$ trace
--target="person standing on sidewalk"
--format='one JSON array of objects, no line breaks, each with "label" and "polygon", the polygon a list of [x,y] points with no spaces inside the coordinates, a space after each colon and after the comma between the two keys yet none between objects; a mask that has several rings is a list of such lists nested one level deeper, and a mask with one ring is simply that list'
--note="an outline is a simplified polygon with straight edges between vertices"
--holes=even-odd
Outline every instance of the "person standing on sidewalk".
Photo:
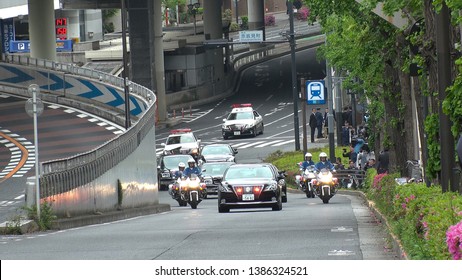
[{"label": "person standing on sidewalk", "polygon": [[323,137],[322,133],[323,121],[323,116],[319,108],[316,109],[316,113],[317,127],[317,137],[318,139]]},{"label": "person standing on sidewalk", "polygon": [[314,140],[315,134],[315,130],[317,126],[317,122],[315,113],[315,109],[313,107],[309,120],[309,125],[311,129],[311,143],[313,143],[316,141]]}]

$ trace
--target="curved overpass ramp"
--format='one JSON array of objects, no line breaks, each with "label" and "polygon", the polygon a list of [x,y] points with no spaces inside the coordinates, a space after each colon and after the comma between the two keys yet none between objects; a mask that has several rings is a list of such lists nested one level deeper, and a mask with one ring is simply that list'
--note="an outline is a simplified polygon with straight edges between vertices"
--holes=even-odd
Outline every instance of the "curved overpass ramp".
[{"label": "curved overpass ramp", "polygon": [[[81,153],[74,156],[40,163],[40,202],[49,201],[58,217],[70,217],[101,212],[155,205],[159,204],[157,188],[156,159],[153,143],[155,143],[156,97],[152,91],[137,84],[130,84],[130,109],[132,126],[124,132],[117,135],[102,145],[88,152]],[[8,63],[0,63],[0,92],[29,98],[27,89],[30,84],[40,85],[42,100],[48,102],[81,110],[111,121],[121,127],[125,122],[124,106],[125,102],[122,79],[101,72],[63,64],[17,56],[8,56],[4,58]],[[2,138],[7,140],[19,149],[16,156],[20,158],[21,166],[29,165],[31,143],[20,143],[3,131]],[[36,187],[30,187],[26,197],[36,197],[32,192]],[[12,170],[8,174],[13,173],[20,170]],[[28,205],[36,202],[28,200]]]}]

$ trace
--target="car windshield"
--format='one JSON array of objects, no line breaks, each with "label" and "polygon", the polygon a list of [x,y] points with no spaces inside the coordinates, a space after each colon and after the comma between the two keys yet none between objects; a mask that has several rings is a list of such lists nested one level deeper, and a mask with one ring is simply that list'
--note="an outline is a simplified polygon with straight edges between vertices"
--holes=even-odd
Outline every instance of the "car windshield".
[{"label": "car windshield", "polygon": [[253,119],[253,113],[251,112],[239,112],[235,113],[231,113],[228,117],[228,120],[240,120]]},{"label": "car windshield", "polygon": [[166,144],[168,145],[184,143],[190,143],[195,142],[195,141],[194,137],[188,134],[182,134],[184,135],[179,135],[171,136],[169,137]]},{"label": "car windshield", "polygon": [[208,155],[225,154],[231,154],[231,152],[228,146],[205,146],[202,151],[201,154],[204,155]]},{"label": "car windshield", "polygon": [[180,155],[178,156],[167,156],[163,158],[163,163],[166,168],[171,169],[178,169],[178,165],[181,161],[182,162],[186,164],[189,159],[194,159],[190,156],[184,155]]},{"label": "car windshield", "polygon": [[228,167],[234,163],[230,162],[221,162],[219,163],[205,163],[202,165],[202,169],[206,171],[201,173],[203,174],[201,175],[208,176],[222,176]]},{"label": "car windshield", "polygon": [[257,178],[262,179],[272,179],[273,177],[272,172],[270,168],[266,166],[248,167],[244,166],[240,166],[235,168],[231,167],[227,170],[225,177],[225,180],[240,179],[253,179]]}]

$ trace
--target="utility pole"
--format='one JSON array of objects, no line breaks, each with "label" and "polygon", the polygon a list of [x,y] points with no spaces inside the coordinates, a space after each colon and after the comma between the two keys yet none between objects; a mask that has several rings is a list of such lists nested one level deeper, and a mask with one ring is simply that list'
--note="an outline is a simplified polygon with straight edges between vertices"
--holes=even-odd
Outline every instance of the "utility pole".
[{"label": "utility pole", "polygon": [[129,84],[128,77],[128,73],[129,69],[128,65],[127,46],[126,35],[127,21],[127,17],[126,4],[125,0],[121,0],[121,9],[122,31],[122,41],[123,57],[123,61],[124,69],[122,75],[124,82],[125,109],[125,128],[127,129],[131,126],[130,113],[130,98],[129,89],[128,82]]},{"label": "utility pole", "polygon": [[449,9],[443,0],[441,11],[436,14],[436,40],[438,76],[439,118],[440,125],[439,128],[441,152],[440,156],[441,168],[441,179],[442,191],[445,192],[449,191],[450,189],[456,191],[455,180],[453,180],[453,169],[455,166],[455,142],[451,132],[451,125],[449,117],[443,113],[442,107],[442,103],[446,96],[446,90],[451,84],[450,48],[449,31],[450,22],[449,17]]},{"label": "utility pole", "polygon": [[306,110],[306,98],[305,81],[306,83],[305,78],[301,78],[301,84],[300,82],[301,91],[302,111],[302,122],[303,128],[302,126],[303,132],[303,153],[304,155],[307,151],[307,129]]},{"label": "utility pole", "polygon": [[291,1],[288,1],[289,18],[290,26],[290,32],[289,36],[291,50],[292,82],[292,88],[294,108],[294,123],[295,145],[295,150],[298,151],[300,150],[299,129],[298,105],[298,94],[297,83],[296,70],[295,49],[294,26],[293,5]]},{"label": "utility pole", "polygon": [[[327,92],[328,112],[327,116],[328,120],[328,124],[329,156],[331,162],[335,162],[335,148],[334,129],[333,108],[332,79],[332,75],[331,68],[329,64],[327,58],[326,61],[326,68],[327,88]],[[327,43],[327,38],[326,40],[326,45]]]}]

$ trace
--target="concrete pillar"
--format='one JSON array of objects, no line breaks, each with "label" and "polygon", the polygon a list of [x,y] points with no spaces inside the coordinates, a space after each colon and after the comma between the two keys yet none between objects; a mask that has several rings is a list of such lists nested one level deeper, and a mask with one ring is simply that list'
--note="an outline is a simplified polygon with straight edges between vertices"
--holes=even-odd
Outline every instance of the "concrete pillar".
[{"label": "concrete pillar", "polygon": [[85,17],[84,15],[85,25],[85,36],[87,41],[98,41],[103,39],[102,17],[102,14],[101,10],[97,9],[88,9],[84,11]]},{"label": "concrete pillar", "polygon": [[62,13],[63,17],[67,18],[68,35],[68,39],[70,40],[74,40],[78,39],[79,42],[80,40],[80,33],[79,14],[79,10],[63,10]]},{"label": "concrete pillar", "polygon": [[155,92],[157,97],[157,103],[158,121],[165,121],[167,116],[165,82],[164,53],[163,49],[162,16],[162,10],[161,8],[162,0],[151,0],[149,3],[150,13],[149,17],[150,21],[150,25],[153,29],[153,35],[150,40],[151,52],[151,58],[152,88]]},{"label": "concrete pillar", "polygon": [[204,14],[203,18],[204,24],[204,33],[205,39],[220,39],[223,37],[222,22],[222,14],[221,12],[222,0],[203,0]]},{"label": "concrete pillar", "polygon": [[148,7],[147,2],[153,0],[141,0],[139,1],[127,1],[128,19],[129,32],[130,36],[129,40],[130,52],[130,74],[129,79],[148,88],[151,88],[151,63],[149,39],[151,34],[149,33],[154,29],[149,27],[148,12]]},{"label": "concrete pillar", "polygon": [[56,50],[55,18],[54,13],[54,0],[44,0],[40,1],[34,0],[28,0],[29,20],[29,32],[31,48],[30,54],[32,58],[46,59],[53,61],[57,61]]},{"label": "concrete pillar", "polygon": [[[221,12],[222,0],[204,0],[203,3],[204,11],[204,15],[203,19],[204,23],[204,32],[205,40],[212,39],[223,39],[222,13]],[[224,56],[222,47],[217,49],[207,50],[207,55],[212,62],[213,60],[213,77],[211,77],[214,83],[219,82],[224,80]]]},{"label": "concrete pillar", "polygon": [[248,1],[248,18],[249,30],[263,30],[263,37],[265,41],[265,15],[264,4],[264,0],[254,0],[252,1]]}]

